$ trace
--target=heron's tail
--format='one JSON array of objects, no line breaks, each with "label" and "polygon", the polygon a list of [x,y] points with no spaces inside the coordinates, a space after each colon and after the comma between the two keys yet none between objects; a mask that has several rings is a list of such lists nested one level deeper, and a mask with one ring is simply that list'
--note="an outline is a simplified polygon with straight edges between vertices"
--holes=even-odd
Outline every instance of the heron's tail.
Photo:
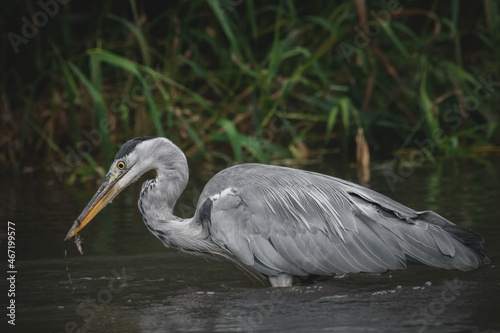
[{"label": "heron's tail", "polygon": [[455,239],[460,242],[473,251],[476,255],[480,265],[490,263],[490,259],[486,255],[485,249],[483,245],[484,239],[480,234],[468,228],[456,225],[439,215],[431,211],[427,211],[423,212],[418,212],[419,219],[430,224],[436,225],[451,235]]}]

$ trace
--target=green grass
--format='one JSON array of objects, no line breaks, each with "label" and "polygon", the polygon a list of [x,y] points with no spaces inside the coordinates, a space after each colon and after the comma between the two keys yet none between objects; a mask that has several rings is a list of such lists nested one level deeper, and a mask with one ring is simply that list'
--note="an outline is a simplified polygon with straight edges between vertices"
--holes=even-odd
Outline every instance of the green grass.
[{"label": "green grass", "polygon": [[[340,1],[304,2],[288,0],[269,2],[208,0],[204,1],[180,1],[155,8],[134,1],[117,3],[105,0],[100,6],[68,3],[29,43],[19,45],[20,53],[14,55],[9,44],[4,45],[11,52],[0,62],[4,74],[1,84],[4,108],[14,116],[4,126],[10,129],[2,132],[0,163],[18,168],[40,161],[37,167],[65,164],[67,147],[80,147],[88,141],[83,131],[97,130],[102,134],[98,144],[93,143],[92,152],[82,153],[81,163],[68,169],[64,179],[76,180],[75,175],[102,172],[97,162],[109,163],[120,144],[138,135],[165,135],[180,145],[189,158],[211,160],[216,153],[225,155],[224,161],[273,163],[312,162],[340,148],[343,153],[353,156],[356,132],[362,128],[374,159],[390,159],[394,152],[403,148],[418,148],[415,140],[431,139],[437,143],[435,152],[423,151],[431,162],[442,156],[474,158],[474,148],[499,145],[498,115],[499,87],[482,88],[485,98],[477,98],[477,89],[492,75],[495,82],[500,68],[500,20],[498,4],[491,0],[473,4],[456,1],[435,3],[430,7],[420,7],[412,2],[401,1],[401,10],[392,14],[388,22],[376,21],[371,14],[387,9],[388,1]],[[5,12],[11,17],[0,23],[19,34],[21,16],[31,17],[24,5],[8,4]],[[376,33],[369,43],[356,44],[363,16]],[[443,137],[437,140],[433,137],[440,131]]]}]

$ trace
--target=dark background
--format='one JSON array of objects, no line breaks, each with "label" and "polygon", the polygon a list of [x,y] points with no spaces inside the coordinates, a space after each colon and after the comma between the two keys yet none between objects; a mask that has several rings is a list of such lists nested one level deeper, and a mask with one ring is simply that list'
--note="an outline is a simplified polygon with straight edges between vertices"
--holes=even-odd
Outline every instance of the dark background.
[{"label": "dark background", "polygon": [[[122,143],[133,137],[143,135],[164,135],[176,142],[193,162],[228,164],[247,161],[282,164],[316,164],[325,159],[341,157],[344,163],[354,162],[356,147],[367,147],[372,160],[410,161],[412,148],[424,153],[426,161],[444,157],[480,160],[483,154],[496,151],[499,140],[497,104],[500,96],[497,86],[484,87],[484,81],[498,82],[500,31],[499,9],[496,1],[314,1],[181,1],[160,3],[151,1],[113,1],[89,2],[45,0],[41,1],[9,1],[3,5],[0,23],[2,56],[0,62],[1,123],[0,128],[0,166],[3,170],[29,173],[34,172],[70,182],[100,174]],[[39,24],[34,34],[28,25]]]}]

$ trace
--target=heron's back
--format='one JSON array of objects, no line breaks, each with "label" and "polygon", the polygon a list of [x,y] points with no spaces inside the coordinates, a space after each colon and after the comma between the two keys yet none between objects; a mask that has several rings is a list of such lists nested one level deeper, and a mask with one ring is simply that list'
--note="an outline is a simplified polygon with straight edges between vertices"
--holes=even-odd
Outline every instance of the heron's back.
[{"label": "heron's back", "polygon": [[378,272],[404,268],[411,263],[420,263],[450,269],[470,270],[489,262],[482,245],[483,238],[473,231],[456,225],[433,212],[417,212],[381,194],[355,184],[329,176],[289,168],[257,164],[242,164],[223,170],[210,180],[200,196],[197,212],[215,242],[238,258],[244,264],[265,275],[284,273],[301,276],[311,274],[321,275],[342,274],[356,272]]}]

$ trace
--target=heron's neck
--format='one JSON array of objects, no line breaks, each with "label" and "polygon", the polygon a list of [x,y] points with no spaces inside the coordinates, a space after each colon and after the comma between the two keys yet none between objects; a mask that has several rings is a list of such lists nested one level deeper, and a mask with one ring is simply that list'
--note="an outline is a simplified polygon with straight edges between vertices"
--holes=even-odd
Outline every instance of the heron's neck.
[{"label": "heron's neck", "polygon": [[156,167],[157,177],[143,183],[138,203],[139,209],[143,217],[144,222],[148,229],[167,246],[174,246],[189,251],[193,251],[204,252],[203,245],[207,238],[206,231],[203,230],[201,224],[191,218],[185,219],[178,217],[173,214],[173,209],[177,200],[187,185],[188,179],[188,168],[184,157],[175,159],[170,155],[168,160],[163,163],[159,163]]},{"label": "heron's neck", "polygon": [[159,176],[154,179],[148,180],[143,183],[138,203],[140,212],[143,216],[144,220],[147,225],[153,224],[157,221],[162,224],[166,221],[182,219],[173,215],[173,209],[177,200],[185,187],[173,181],[169,181]]}]

